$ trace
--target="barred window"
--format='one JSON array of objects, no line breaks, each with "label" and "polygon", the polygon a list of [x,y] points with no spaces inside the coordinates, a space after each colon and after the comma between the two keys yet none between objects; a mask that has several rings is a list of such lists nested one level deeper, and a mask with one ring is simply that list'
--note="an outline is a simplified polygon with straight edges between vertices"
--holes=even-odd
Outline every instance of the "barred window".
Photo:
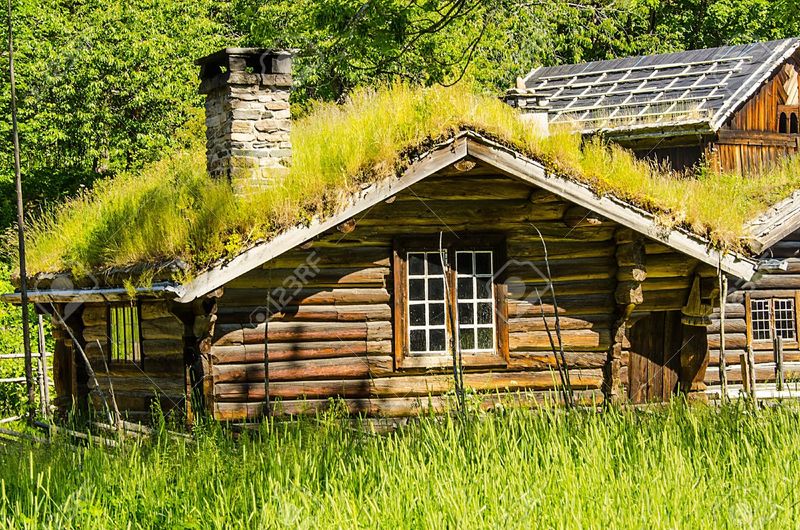
[{"label": "barred window", "polygon": [[796,341],[796,324],[795,301],[791,298],[777,298],[775,299],[751,299],[750,308],[752,339],[756,341],[770,341],[776,336],[784,340]]},{"label": "barred window", "polygon": [[109,306],[109,315],[108,322],[109,334],[108,357],[110,362],[122,363],[127,362],[140,363],[142,359],[140,323],[137,304],[116,304]]},{"label": "barred window", "polygon": [[493,283],[493,256],[491,251],[457,251],[456,256],[457,282],[457,305],[459,345],[462,351],[492,351],[495,343],[495,317]]}]

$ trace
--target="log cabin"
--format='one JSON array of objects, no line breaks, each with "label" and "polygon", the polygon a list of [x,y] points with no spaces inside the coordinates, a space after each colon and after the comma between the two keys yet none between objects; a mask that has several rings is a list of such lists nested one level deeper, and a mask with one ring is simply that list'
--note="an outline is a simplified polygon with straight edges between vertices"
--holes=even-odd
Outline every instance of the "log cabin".
[{"label": "log cabin", "polygon": [[[83,286],[68,273],[38,277],[31,299],[54,319],[54,374],[60,408],[97,406],[96,389],[107,395],[112,384],[118,408],[130,419],[146,420],[154,406],[193,418],[201,413],[222,421],[254,421],[269,415],[315,413],[339,398],[351,413],[375,416],[406,416],[448,410],[458,389],[467,389],[484,408],[509,403],[527,405],[568,400],[593,406],[604,402],[664,400],[679,392],[704,400],[714,379],[707,374],[721,274],[741,283],[758,280],[759,257],[716,249],[706,235],[684,226],[665,226],[656,215],[631,202],[558,172],[542,161],[479,132],[465,129],[420,148],[397,174],[363,187],[336,211],[287,230],[183,281],[158,281],[146,288],[125,287],[126,271]],[[292,160],[289,103],[292,56],[280,51],[228,48],[199,60],[202,93],[206,95],[207,169],[212,178],[225,179],[241,194],[253,185],[270,186],[270,180],[254,180],[263,168],[280,173]],[[621,61],[600,76],[611,81],[626,67],[642,86],[613,101],[636,101],[641,90],[655,99],[642,109],[670,103],[677,97],[654,96],[653,79],[667,92],[691,79],[690,86],[719,85],[705,100],[711,117],[688,128],[683,114],[676,110],[675,129],[651,122],[627,138],[607,122],[584,134],[610,133],[615,141],[645,141],[647,131],[668,131],[675,152],[693,137],[700,156],[712,156],[725,134],[713,128],[722,111],[728,124],[736,112],[717,107],[719,90],[744,106],[761,91],[728,93],[745,78],[769,85],[796,58],[797,40],[761,45],[689,56],[681,69],[662,57],[651,70],[644,69],[647,57]],[[534,88],[509,92],[507,102],[536,112],[542,85],[565,74],[544,74],[540,68],[525,79]],[[544,107],[552,124],[560,121],[559,88]],[[576,79],[565,90],[586,90],[585,68],[572,66]],[[619,87],[591,77],[592,86]],[[580,113],[584,102],[564,107]],[[3,297],[19,304],[19,292]],[[679,81],[664,84],[667,73]],[[87,366],[99,374],[94,381]]]},{"label": "log cabin", "polygon": [[798,96],[798,74],[800,70],[800,38],[790,38],[776,41],[609,60],[534,69],[505,96],[510,105],[546,116],[550,124],[576,128],[585,135],[601,135],[629,148],[641,156],[656,159],[679,171],[704,163],[714,170],[749,174],[789,154],[797,153],[800,143],[800,100]]},{"label": "log cabin", "polygon": [[[704,165],[711,170],[736,173],[747,177],[798,152],[800,145],[800,96],[798,89],[800,70],[800,39],[792,38],[776,41],[570,65],[537,68],[518,81],[518,88],[508,91],[506,101],[548,122],[577,128],[583,135],[602,135],[644,157],[654,159],[677,171]],[[764,397],[792,395],[798,389],[777,382],[796,380],[800,374],[800,347],[798,343],[800,286],[800,218],[796,215],[800,197],[796,193],[750,224],[752,258],[759,260],[759,273],[751,282],[731,281],[725,310],[726,362],[720,364],[720,309],[715,308],[709,328],[710,364],[706,379],[709,395],[720,396],[723,378],[730,383],[729,395],[737,395],[744,387],[742,371],[746,350],[753,350],[756,391]]]}]

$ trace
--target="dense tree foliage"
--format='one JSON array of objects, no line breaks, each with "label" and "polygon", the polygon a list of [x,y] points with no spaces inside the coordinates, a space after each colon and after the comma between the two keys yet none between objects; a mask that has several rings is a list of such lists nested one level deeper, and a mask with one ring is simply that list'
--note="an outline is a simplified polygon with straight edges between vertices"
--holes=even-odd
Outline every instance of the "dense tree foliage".
[{"label": "dense tree foliage", "polygon": [[[72,193],[96,179],[159,157],[164,149],[186,140],[180,131],[200,132],[200,99],[196,93],[196,58],[225,44],[297,48],[296,103],[312,99],[338,99],[357,86],[398,77],[428,84],[451,84],[466,78],[481,88],[500,91],[534,66],[777,38],[800,33],[800,6],[790,0],[483,0],[81,0],[18,0],[14,5],[24,171],[28,209],[34,211],[45,202]],[[0,228],[9,226],[14,218],[8,118],[0,120]],[[5,66],[0,75],[0,107],[8,109],[8,80]]]}]

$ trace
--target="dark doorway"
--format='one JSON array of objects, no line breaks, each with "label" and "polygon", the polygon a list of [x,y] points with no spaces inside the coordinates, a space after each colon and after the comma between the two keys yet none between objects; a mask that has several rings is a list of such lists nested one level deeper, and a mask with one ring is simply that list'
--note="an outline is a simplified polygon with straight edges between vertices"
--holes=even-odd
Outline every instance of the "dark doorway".
[{"label": "dark doorway", "polygon": [[680,311],[663,311],[653,313],[637,321],[628,332],[630,344],[630,353],[628,367],[628,397],[632,403],[641,403],[657,401],[668,401],[677,390],[681,365],[682,328]]}]

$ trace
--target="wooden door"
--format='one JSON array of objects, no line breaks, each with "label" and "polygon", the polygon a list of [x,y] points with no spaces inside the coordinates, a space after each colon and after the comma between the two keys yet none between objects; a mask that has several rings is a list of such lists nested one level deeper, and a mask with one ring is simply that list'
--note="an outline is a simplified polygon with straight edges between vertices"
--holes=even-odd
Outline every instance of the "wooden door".
[{"label": "wooden door", "polygon": [[653,313],[637,321],[628,332],[630,351],[628,367],[628,397],[632,403],[641,403],[659,401],[667,401],[677,391],[681,362],[682,328],[680,311],[663,311]]}]

